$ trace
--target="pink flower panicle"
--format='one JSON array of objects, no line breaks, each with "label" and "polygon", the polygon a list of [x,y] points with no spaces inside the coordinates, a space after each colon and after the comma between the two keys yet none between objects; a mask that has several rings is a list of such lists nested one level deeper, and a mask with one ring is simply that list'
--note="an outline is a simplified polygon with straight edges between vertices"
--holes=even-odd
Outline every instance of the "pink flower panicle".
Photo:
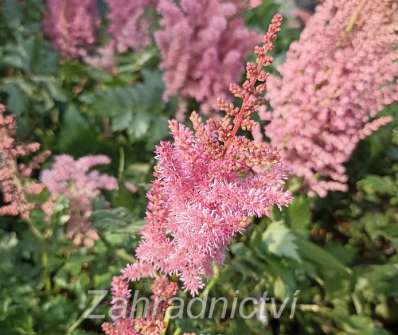
[{"label": "pink flower panicle", "polygon": [[[136,0],[132,1],[118,0],[107,0],[107,15],[109,42],[93,51],[96,40],[96,33],[100,23],[95,0],[84,0],[80,2],[75,1],[49,0],[44,19],[44,30],[63,57],[72,58],[83,58],[90,65],[110,71],[114,70],[114,59],[116,54],[125,52],[129,49],[136,50],[146,47],[150,41],[150,21],[145,13],[148,8],[155,8],[160,0]],[[195,72],[189,80],[201,81],[201,78],[195,78],[200,72],[208,67],[216,67],[220,77],[216,83],[212,84],[215,78],[208,78],[201,84],[202,92],[194,96],[195,88],[190,88],[191,95],[186,97],[193,97],[200,101],[208,100],[207,91],[212,92],[213,99],[218,93],[225,93],[228,83],[239,78],[240,73],[239,66],[246,54],[256,42],[257,34],[248,32],[237,14],[249,7],[257,7],[261,1],[255,0],[229,0],[223,3],[218,0],[202,0],[195,4],[196,0],[182,1],[188,4],[181,4],[182,8],[179,14],[184,17],[184,24],[189,24],[192,18],[199,13],[205,21],[205,27],[201,20],[195,19],[195,26],[190,27],[190,36],[174,35],[173,26],[168,26],[166,32],[158,32],[163,47],[174,40],[174,46],[179,45],[183,37],[183,44],[190,43],[190,37],[195,38],[198,42],[188,47],[192,50],[185,50],[187,56],[175,61],[182,62],[177,68],[181,69],[189,56],[192,70]],[[176,11],[170,11],[170,7],[180,8],[173,0],[166,0],[159,7],[161,16],[175,15]],[[166,98],[179,92],[183,85],[176,85],[177,79],[166,94]],[[196,69],[194,68],[197,60],[201,58],[201,51],[208,58]],[[167,58],[175,52],[164,47],[163,52]],[[164,23],[177,18],[166,17]],[[210,91],[205,89],[206,85],[213,86]],[[206,7],[206,13],[201,12]],[[212,107],[216,106],[214,99]],[[193,49],[199,47],[198,52]],[[216,35],[212,36],[214,31]]]},{"label": "pink flower panicle", "polygon": [[99,196],[101,189],[112,190],[117,187],[117,183],[116,179],[105,174],[101,174],[96,171],[89,170],[98,165],[109,164],[111,160],[106,156],[102,155],[92,156],[86,156],[74,161],[73,157],[67,155],[56,156],[52,169],[42,171],[41,180],[48,189],[54,199],[62,196],[69,200],[70,208],[70,218],[68,224],[68,237],[71,238],[76,245],[81,245],[92,246],[98,238],[96,230],[91,227],[90,218],[92,211],[92,200]]},{"label": "pink flower panicle", "polygon": [[157,9],[161,16],[160,29],[155,35],[155,39],[160,50],[162,59],[161,66],[164,71],[164,80],[166,87],[164,98],[168,99],[172,96],[179,96],[182,100],[178,119],[182,119],[185,108],[184,100],[193,98],[202,103],[202,112],[209,113],[212,109],[217,107],[217,97],[226,97],[229,83],[237,81],[243,71],[242,64],[245,57],[259,40],[259,35],[254,32],[250,32],[245,26],[243,19],[239,16],[242,5],[232,1],[206,0],[183,0],[178,4],[171,0],[160,0]]},{"label": "pink flower panicle", "polygon": [[345,165],[359,141],[390,121],[390,117],[374,118],[383,107],[398,100],[398,33],[398,3],[392,0],[371,1],[363,0],[325,0],[318,8],[316,13],[309,21],[298,42],[291,45],[285,64],[279,69],[283,79],[270,77],[268,96],[274,113],[266,115],[271,121],[266,128],[266,134],[270,137],[272,145],[282,150],[295,175],[302,177],[310,195],[325,196],[329,190],[347,191],[347,179]]},{"label": "pink flower panicle", "polygon": [[[203,277],[211,274],[213,263],[223,263],[225,251],[233,238],[245,230],[252,216],[262,217],[268,216],[273,205],[286,206],[291,200],[291,195],[283,190],[284,184],[287,177],[287,170],[278,153],[266,144],[252,141],[243,136],[237,136],[238,129],[251,130],[256,124],[249,118],[262,101],[267,75],[261,67],[272,63],[272,58],[266,55],[271,49],[277,33],[280,29],[282,18],[278,14],[272,21],[268,32],[264,38],[264,45],[255,49],[258,58],[256,64],[247,64],[247,80],[242,87],[231,84],[231,93],[243,100],[240,109],[220,98],[219,105],[227,114],[223,119],[213,117],[204,124],[196,112],[191,115],[193,131],[175,121],[170,121],[169,126],[175,143],[163,142],[156,149],[157,164],[154,173],[155,179],[148,193],[148,204],[146,216],[146,224],[141,233],[142,240],[136,251],[138,262],[127,266],[112,284],[113,304],[117,306],[119,298],[130,297],[129,283],[143,278],[154,277],[159,272],[164,276],[178,276],[188,291],[195,296],[203,286]],[[113,325],[117,328],[119,323],[126,326],[136,321],[119,318]],[[139,334],[152,334],[144,331]]]},{"label": "pink flower panicle", "polygon": [[15,142],[16,121],[14,116],[5,114],[5,107],[0,104],[0,188],[3,198],[3,205],[0,209],[0,216],[20,216],[25,219],[29,218],[31,212],[34,208],[33,204],[29,202],[26,196],[29,194],[33,195],[39,193],[44,189],[43,185],[28,180],[33,170],[38,168],[41,163],[48,157],[49,152],[45,151],[33,159],[30,163],[24,164],[18,164],[18,159],[38,151],[40,147],[39,143],[23,144],[20,145]]},{"label": "pink flower panicle", "polygon": [[154,4],[155,0],[136,0],[132,1],[118,0],[107,0],[108,8],[108,15],[107,15],[109,23],[108,31],[111,36],[112,43],[114,44],[115,51],[119,53],[124,52],[128,49],[138,49],[146,46],[149,42],[149,22],[145,19],[144,12],[150,6]]},{"label": "pink flower panicle", "polygon": [[150,22],[145,15],[145,11],[150,7],[154,7],[157,0],[136,0],[132,1],[118,0],[107,0],[108,10],[107,15],[108,25],[109,41],[103,46],[96,50],[96,54],[85,57],[85,61],[93,67],[100,68],[111,72],[114,70],[115,56],[120,53],[126,52],[128,49],[137,50],[146,47],[150,41],[150,36],[149,32]]},{"label": "pink flower panicle", "polygon": [[228,114],[222,119],[212,118],[204,125],[196,113],[191,116],[194,132],[175,121],[170,121],[170,127],[175,143],[161,142],[156,151],[158,163],[155,170],[155,180],[148,196],[147,224],[142,231],[142,242],[136,252],[140,261],[153,265],[155,270],[168,274],[178,274],[189,291],[195,295],[202,286],[202,276],[210,273],[213,261],[221,263],[225,249],[236,234],[244,230],[250,216],[267,216],[271,207],[276,204],[282,206],[287,205],[291,196],[283,191],[286,169],[280,160],[279,155],[266,144],[253,142],[242,136],[236,136],[238,129],[251,130],[255,123],[250,117],[260,100],[260,96],[265,90],[266,73],[262,70],[262,66],[272,64],[272,59],[265,54],[272,49],[272,44],[281,25],[281,17],[276,15],[264,40],[264,46],[255,48],[258,59],[256,64],[247,64],[247,80],[242,87],[231,84],[231,93],[244,101],[239,109],[221,99],[219,101],[220,107]]},{"label": "pink flower panicle", "polygon": [[51,40],[54,46],[64,57],[73,58],[86,57],[88,49],[92,48],[96,40],[96,31],[100,23],[99,18],[97,13],[96,0],[48,0],[44,20],[44,30]]}]

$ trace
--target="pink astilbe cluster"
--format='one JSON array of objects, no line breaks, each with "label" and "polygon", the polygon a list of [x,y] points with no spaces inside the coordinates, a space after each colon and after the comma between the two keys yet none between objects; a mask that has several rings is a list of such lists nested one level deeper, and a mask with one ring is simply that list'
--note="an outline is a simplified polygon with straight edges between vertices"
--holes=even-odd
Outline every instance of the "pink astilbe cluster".
[{"label": "pink astilbe cluster", "polygon": [[[260,68],[271,63],[271,58],[265,55],[272,47],[272,43],[281,23],[278,15],[274,20],[265,39],[265,47],[257,47],[258,63],[246,65],[248,78],[242,87],[231,84],[231,92],[243,101],[242,107],[238,108],[223,100],[219,100],[220,108],[228,114],[222,119],[212,118],[204,125],[196,113],[191,116],[194,132],[175,121],[170,121],[170,129],[175,143],[163,142],[157,147],[156,156],[158,163],[155,169],[155,180],[148,194],[147,224],[142,231],[142,241],[135,253],[141,262],[153,265],[155,270],[168,274],[178,274],[186,287],[194,295],[202,286],[202,277],[211,273],[213,262],[222,263],[225,250],[234,236],[245,229],[251,216],[267,216],[273,205],[285,206],[289,201],[291,196],[283,191],[284,180],[287,174],[285,166],[281,163],[278,153],[265,144],[253,142],[242,136],[236,136],[238,129],[251,130],[256,124],[250,117],[251,113],[256,109],[260,94],[264,92],[267,74]],[[261,83],[256,85],[259,79]]]},{"label": "pink astilbe cluster", "polygon": [[392,0],[369,1],[363,0],[325,0],[317,9],[316,13],[309,21],[298,42],[292,44],[285,63],[280,69],[282,79],[275,77],[270,78],[268,95],[274,113],[264,116],[272,121],[266,128],[266,133],[274,146],[282,150],[295,175],[302,177],[311,195],[325,196],[328,191],[335,190],[345,191],[347,179],[344,163],[348,160],[359,141],[390,121],[387,116],[374,120],[375,115],[385,106],[398,100],[398,32],[398,3]]},{"label": "pink astilbe cluster", "polygon": [[116,52],[124,52],[128,49],[138,49],[146,46],[149,42],[149,28],[150,24],[144,15],[146,8],[155,4],[155,0],[136,0],[132,1],[120,0],[107,0],[108,8],[108,14],[107,16],[109,23],[108,31],[109,33]]},{"label": "pink astilbe cluster", "polygon": [[[185,289],[195,296],[203,285],[203,277],[211,274],[213,264],[223,262],[225,251],[232,239],[247,228],[252,216],[262,217],[269,215],[273,206],[286,206],[291,200],[291,195],[283,190],[288,171],[277,152],[264,143],[252,141],[245,137],[236,135],[240,129],[251,131],[257,124],[250,118],[251,114],[261,106],[266,87],[265,82],[268,76],[263,67],[272,63],[272,59],[266,54],[271,50],[282,20],[280,15],[275,16],[265,37],[263,46],[256,47],[257,62],[247,64],[247,79],[242,86],[231,85],[231,93],[243,101],[240,108],[222,99],[218,101],[220,109],[226,112],[226,116],[222,119],[214,117],[203,123],[196,112],[191,115],[194,132],[176,121],[171,121],[169,125],[175,142],[162,142],[156,149],[157,164],[154,173],[155,179],[149,192],[146,223],[141,233],[142,240],[136,251],[138,262],[127,266],[113,282],[113,305],[117,307],[119,299],[130,297],[129,283],[147,277],[153,277],[159,272],[164,276],[178,276],[182,281]],[[116,318],[114,325],[132,325],[137,321],[124,318]],[[107,334],[137,334],[131,331]],[[138,332],[142,334],[156,334],[154,333]]]},{"label": "pink astilbe cluster", "polygon": [[149,8],[155,6],[157,0],[136,0],[132,1],[120,0],[106,0],[108,8],[107,15],[109,39],[107,44],[97,50],[95,55],[91,55],[85,57],[85,61],[94,67],[112,71],[114,69],[115,57],[117,54],[122,53],[130,49],[135,50],[143,48],[149,44],[150,40],[150,36],[149,32],[150,22],[145,15],[145,11]]},{"label": "pink astilbe cluster", "polygon": [[[217,106],[217,98],[226,96],[229,83],[237,81],[244,70],[242,66],[245,57],[259,40],[259,34],[247,30],[241,15],[242,1],[224,0],[181,0],[178,5],[174,0],[160,0],[157,9],[161,16],[160,29],[155,35],[156,42],[161,52],[162,61],[160,66],[164,72],[164,81],[166,86],[165,99],[178,95],[183,100],[193,98],[202,103],[202,112],[207,113]],[[178,118],[182,119],[185,107],[183,101],[180,106],[181,111]]]},{"label": "pink astilbe cluster", "polygon": [[70,207],[70,218],[68,224],[68,238],[72,239],[76,245],[92,246],[99,237],[95,229],[91,227],[90,219],[92,212],[92,200],[99,196],[101,189],[112,190],[117,187],[117,183],[116,179],[105,174],[101,174],[97,171],[89,171],[94,167],[98,165],[109,164],[111,160],[106,156],[101,155],[93,156],[85,156],[75,161],[70,155],[61,155],[56,157],[52,169],[42,171],[41,179],[42,183],[47,187],[53,198],[57,198],[62,196],[68,199]]},{"label": "pink astilbe cluster", "polygon": [[38,168],[41,164],[49,155],[48,150],[33,158],[28,164],[18,164],[18,159],[38,151],[40,147],[39,143],[23,144],[20,145],[15,142],[16,121],[14,116],[5,114],[5,107],[0,104],[0,190],[3,196],[3,205],[0,209],[0,216],[20,216],[25,219],[28,219],[32,210],[34,209],[34,205],[28,201],[27,196],[37,194],[43,190],[44,186],[39,183],[28,180],[31,175],[33,170]]},{"label": "pink astilbe cluster", "polygon": [[64,57],[73,58],[86,57],[88,49],[92,48],[96,40],[96,31],[100,23],[97,11],[96,0],[47,0],[47,5],[44,18],[44,30],[51,40],[54,46]]}]

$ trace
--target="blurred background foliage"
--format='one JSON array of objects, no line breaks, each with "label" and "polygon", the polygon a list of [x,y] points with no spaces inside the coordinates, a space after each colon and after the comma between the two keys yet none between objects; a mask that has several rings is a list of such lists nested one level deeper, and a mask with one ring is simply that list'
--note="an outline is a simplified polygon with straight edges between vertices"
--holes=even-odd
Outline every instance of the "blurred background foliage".
[{"label": "blurred background foliage", "polygon": [[[119,189],[106,197],[114,209],[107,209],[100,200],[95,205],[93,220],[101,238],[93,248],[76,248],[65,238],[64,227],[67,218],[67,201],[58,201],[54,218],[49,225],[43,223],[43,213],[36,211],[29,222],[0,217],[0,334],[5,335],[100,334],[100,320],[85,319],[85,315],[94,301],[88,290],[108,289],[112,278],[128,262],[134,261],[133,251],[138,241],[137,234],[144,220],[146,202],[145,195],[151,178],[154,145],[167,137],[167,122],[176,112],[176,101],[166,103],[161,99],[164,89],[158,65],[160,55],[153,45],[139,52],[129,52],[119,56],[116,71],[110,74],[78,62],[61,60],[41,34],[42,0],[3,0],[0,5],[0,99],[17,118],[19,140],[37,140],[54,153],[68,153],[75,157],[99,153],[112,157],[112,165],[106,171],[119,179]],[[395,121],[361,143],[348,165],[350,180],[350,193],[332,193],[325,199],[313,199],[297,194],[292,205],[282,212],[275,212],[272,219],[258,221],[232,245],[225,266],[214,270],[216,274],[208,283],[204,292],[211,297],[226,297],[231,301],[235,298],[260,297],[266,292],[280,304],[297,292],[297,308],[294,317],[284,312],[279,320],[270,316],[266,324],[254,319],[226,318],[216,317],[210,320],[194,320],[184,319],[169,323],[168,334],[179,334],[190,331],[206,334],[349,334],[367,335],[398,334],[398,107],[392,106],[383,113],[393,116]],[[262,5],[246,15],[247,24],[263,31],[272,16],[278,10],[289,16],[293,11],[291,3],[265,0]],[[277,64],[282,62],[290,43],[298,38],[303,23],[291,16],[280,34],[275,52]],[[138,185],[136,193],[131,193],[123,186],[126,181]],[[95,312],[107,311],[110,295]],[[137,288],[147,289],[144,284],[137,284]],[[41,231],[40,238],[32,227]],[[182,292],[183,299],[190,298]]]}]

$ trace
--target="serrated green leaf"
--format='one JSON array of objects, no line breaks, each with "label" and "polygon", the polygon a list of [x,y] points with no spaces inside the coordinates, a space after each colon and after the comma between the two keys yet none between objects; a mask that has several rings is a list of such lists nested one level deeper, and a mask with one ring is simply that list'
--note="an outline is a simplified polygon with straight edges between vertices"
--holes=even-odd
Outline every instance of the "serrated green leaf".
[{"label": "serrated green leaf", "polygon": [[297,247],[295,241],[295,237],[287,227],[280,222],[274,222],[269,225],[267,229],[264,233],[262,237],[263,242],[267,247],[270,252],[282,257],[287,257],[293,259],[297,261],[301,261],[299,255],[297,251]]}]

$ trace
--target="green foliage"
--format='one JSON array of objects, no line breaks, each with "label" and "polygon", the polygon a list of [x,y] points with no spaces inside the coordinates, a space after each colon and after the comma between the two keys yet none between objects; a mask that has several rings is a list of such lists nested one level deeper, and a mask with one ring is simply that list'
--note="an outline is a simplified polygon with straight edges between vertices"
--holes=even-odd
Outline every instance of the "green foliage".
[{"label": "green foliage", "polygon": [[282,223],[278,222],[274,222],[269,225],[267,229],[264,233],[262,237],[262,241],[266,246],[269,252],[274,254],[278,256],[282,256],[296,260],[300,262],[300,258],[297,252],[297,246],[295,242],[295,238],[291,231],[285,227]]},{"label": "green foliage", "polygon": [[131,142],[144,139],[151,145],[159,142],[167,133],[167,114],[164,113],[165,106],[162,100],[163,86],[160,72],[142,71],[143,81],[129,88],[123,85],[113,86],[109,86],[82,95],[81,100],[86,103],[88,112],[97,115],[105,116],[111,118],[112,128],[112,132],[126,132]]}]

